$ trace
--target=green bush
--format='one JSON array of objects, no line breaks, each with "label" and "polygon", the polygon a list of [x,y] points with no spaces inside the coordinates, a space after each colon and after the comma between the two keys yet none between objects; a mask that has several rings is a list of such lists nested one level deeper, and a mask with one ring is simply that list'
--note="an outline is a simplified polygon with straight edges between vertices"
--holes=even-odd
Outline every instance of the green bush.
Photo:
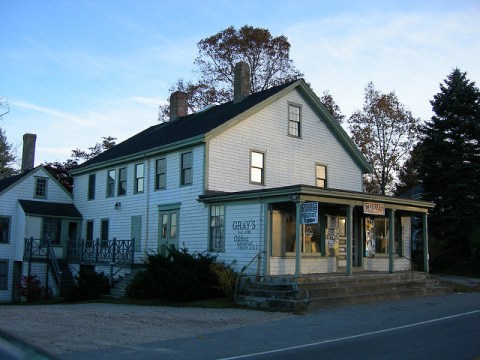
[{"label": "green bush", "polygon": [[217,256],[207,253],[196,253],[190,254],[186,248],[178,250],[173,248],[165,255],[159,253],[147,255],[146,266],[146,270],[136,274],[127,287],[126,292],[126,296],[130,298],[145,299],[159,299],[171,301],[186,301],[201,300],[210,298],[223,297],[228,295],[223,291],[216,272],[211,269],[216,267],[218,263],[216,261]]},{"label": "green bush", "polygon": [[79,275],[75,277],[76,283],[75,287],[70,295],[69,300],[72,301],[78,301],[98,299],[102,297],[100,295],[108,293],[110,288],[109,279],[103,272],[99,273],[92,270],[85,270],[81,269]]}]

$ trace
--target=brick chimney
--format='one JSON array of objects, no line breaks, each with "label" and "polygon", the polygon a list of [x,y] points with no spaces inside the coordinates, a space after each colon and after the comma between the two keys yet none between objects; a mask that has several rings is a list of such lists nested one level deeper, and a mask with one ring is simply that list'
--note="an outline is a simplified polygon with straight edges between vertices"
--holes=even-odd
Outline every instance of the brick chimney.
[{"label": "brick chimney", "polygon": [[245,62],[241,61],[236,64],[234,70],[234,103],[238,102],[242,100],[250,94],[250,70],[249,65]]},{"label": "brick chimney", "polygon": [[26,171],[34,168],[35,149],[36,139],[37,135],[28,133],[23,135],[23,145],[22,162],[21,171],[22,173]]},{"label": "brick chimney", "polygon": [[188,95],[184,92],[176,91],[171,94],[170,99],[170,121],[173,121],[180,117],[188,115]]}]

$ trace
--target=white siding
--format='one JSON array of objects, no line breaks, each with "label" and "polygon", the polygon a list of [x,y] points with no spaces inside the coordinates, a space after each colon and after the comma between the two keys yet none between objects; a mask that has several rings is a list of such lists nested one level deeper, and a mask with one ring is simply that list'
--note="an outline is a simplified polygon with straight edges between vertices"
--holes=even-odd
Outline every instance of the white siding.
[{"label": "white siding", "polygon": [[[202,251],[207,249],[208,210],[203,204],[198,202],[197,198],[203,191],[204,146],[199,146],[194,148],[150,158],[144,160],[145,167],[144,192],[139,194],[134,194],[134,168],[138,161],[118,166],[105,168],[96,172],[96,188],[94,200],[87,200],[88,182],[88,173],[76,177],[75,182],[74,200],[77,207],[83,216],[82,237],[85,238],[86,220],[94,220],[94,238],[100,237],[100,223],[102,219],[109,219],[109,238],[129,239],[131,234],[131,216],[142,216],[142,228],[141,251],[136,254],[137,260],[144,259],[144,251],[157,251],[159,206],[165,206],[171,204],[180,204],[179,226],[178,230],[180,248],[184,244],[190,251]],[[106,198],[107,171],[117,169],[117,188],[118,180],[118,168],[127,167],[127,195]],[[180,160],[181,154],[191,150],[193,154],[193,185],[180,186]],[[163,157],[167,159],[166,189],[155,190],[155,161]],[[115,211],[115,205],[118,202],[122,203],[120,209]]]},{"label": "white siding", "polygon": [[[24,239],[26,235],[26,222],[25,215],[18,201],[19,199],[24,200],[29,200],[64,203],[73,203],[71,196],[51,178],[44,168],[39,167],[35,169],[23,178],[19,179],[14,185],[9,188],[4,190],[0,195],[0,215],[10,217],[10,242],[7,244],[0,244],[0,259],[5,260],[9,260],[8,280],[9,288],[4,291],[0,291],[0,301],[10,301],[12,294],[12,283],[13,267],[14,261],[23,261]],[[35,182],[35,177],[43,177],[48,178],[47,183],[47,199],[34,198]]]},{"label": "white siding", "polygon": [[[362,172],[327,127],[310,108],[296,90],[278,100],[266,108],[209,141],[208,178],[208,189],[220,191],[237,191],[259,189],[264,187],[249,183],[250,150],[254,149],[265,152],[265,187],[269,188],[299,184],[310,185],[315,185],[315,163],[320,163],[327,166],[327,180],[329,188],[356,191],[362,191]],[[302,113],[301,138],[296,138],[288,135],[288,120],[287,115],[289,102],[302,105]]]}]

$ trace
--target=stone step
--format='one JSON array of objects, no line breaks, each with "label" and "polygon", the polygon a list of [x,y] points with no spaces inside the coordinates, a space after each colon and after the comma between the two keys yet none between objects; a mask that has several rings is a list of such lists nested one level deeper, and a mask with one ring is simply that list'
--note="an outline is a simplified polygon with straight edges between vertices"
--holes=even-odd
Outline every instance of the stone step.
[{"label": "stone step", "polygon": [[257,309],[273,311],[281,311],[298,313],[302,313],[306,311],[309,305],[309,299],[280,299],[260,297],[253,296],[247,295],[241,295],[236,297],[236,303],[239,305]]},{"label": "stone step", "polygon": [[416,288],[418,289],[407,289],[396,291],[377,292],[368,294],[369,293],[358,294],[346,296],[339,296],[314,298],[310,298],[309,310],[347,305],[371,303],[389,300],[394,300],[411,298],[424,296],[428,293],[426,289]]}]

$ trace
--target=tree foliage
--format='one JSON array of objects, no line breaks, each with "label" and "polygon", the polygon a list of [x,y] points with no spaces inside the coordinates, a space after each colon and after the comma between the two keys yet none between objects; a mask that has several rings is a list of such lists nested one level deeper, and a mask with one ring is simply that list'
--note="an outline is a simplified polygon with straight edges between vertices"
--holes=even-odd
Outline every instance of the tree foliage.
[{"label": "tree foliage", "polygon": [[480,211],[480,91],[475,84],[467,79],[467,74],[455,68],[440,85],[440,92],[436,94],[431,102],[435,115],[422,129],[423,137],[423,153],[420,174],[423,178],[424,195],[427,200],[433,201],[436,205],[430,216],[430,231],[437,247],[441,247],[444,254],[449,257],[457,255],[465,256],[469,254],[471,249],[470,242],[478,238],[478,215]]},{"label": "tree foliage", "polygon": [[42,164],[50,173],[56,179],[70,192],[73,192],[73,179],[70,175],[70,171],[83,162],[88,160],[111,148],[116,145],[116,138],[110,136],[106,137],[102,137],[102,142],[97,143],[86,151],[77,148],[77,149],[72,150],[71,157],[64,162],[46,162]]},{"label": "tree foliage", "polygon": [[356,111],[348,120],[349,128],[353,140],[373,167],[373,173],[365,177],[364,184],[367,192],[381,194],[392,193],[395,175],[404,159],[405,155],[410,151],[418,136],[419,119],[413,117],[410,111],[405,108],[399,101],[394,91],[384,95],[376,89],[371,81],[365,89],[363,111]]},{"label": "tree foliage", "polygon": [[342,124],[345,118],[345,115],[343,115],[338,104],[334,101],[333,97],[328,91],[324,91],[321,97],[320,96],[320,100],[330,113],[336,121],[340,124]]},{"label": "tree foliage", "polygon": [[[303,74],[296,70],[290,57],[290,44],[284,35],[273,37],[269,30],[246,25],[237,30],[232,26],[214,35],[201,40],[198,44],[199,54],[194,63],[200,76],[199,81],[187,81],[180,79],[169,89],[171,93],[178,90],[187,92],[190,112],[195,112],[211,104],[219,104],[233,99],[234,68],[236,63],[243,61],[250,65],[250,76],[251,92],[256,92],[299,78]],[[159,120],[164,121],[168,119],[169,105],[164,105],[159,108]]]},{"label": "tree foliage", "polygon": [[420,176],[420,167],[422,159],[423,149],[423,144],[421,141],[415,144],[409,155],[408,159],[405,161],[398,174],[398,181],[396,184],[394,193],[398,196],[403,194],[408,191],[409,191],[422,184]]},{"label": "tree foliage", "polygon": [[[16,159],[13,149],[12,144],[8,142],[5,131],[0,128],[0,179],[6,178],[16,174],[17,172],[14,166]],[[8,101],[4,96],[0,96],[0,120],[8,113],[10,109]]]}]

